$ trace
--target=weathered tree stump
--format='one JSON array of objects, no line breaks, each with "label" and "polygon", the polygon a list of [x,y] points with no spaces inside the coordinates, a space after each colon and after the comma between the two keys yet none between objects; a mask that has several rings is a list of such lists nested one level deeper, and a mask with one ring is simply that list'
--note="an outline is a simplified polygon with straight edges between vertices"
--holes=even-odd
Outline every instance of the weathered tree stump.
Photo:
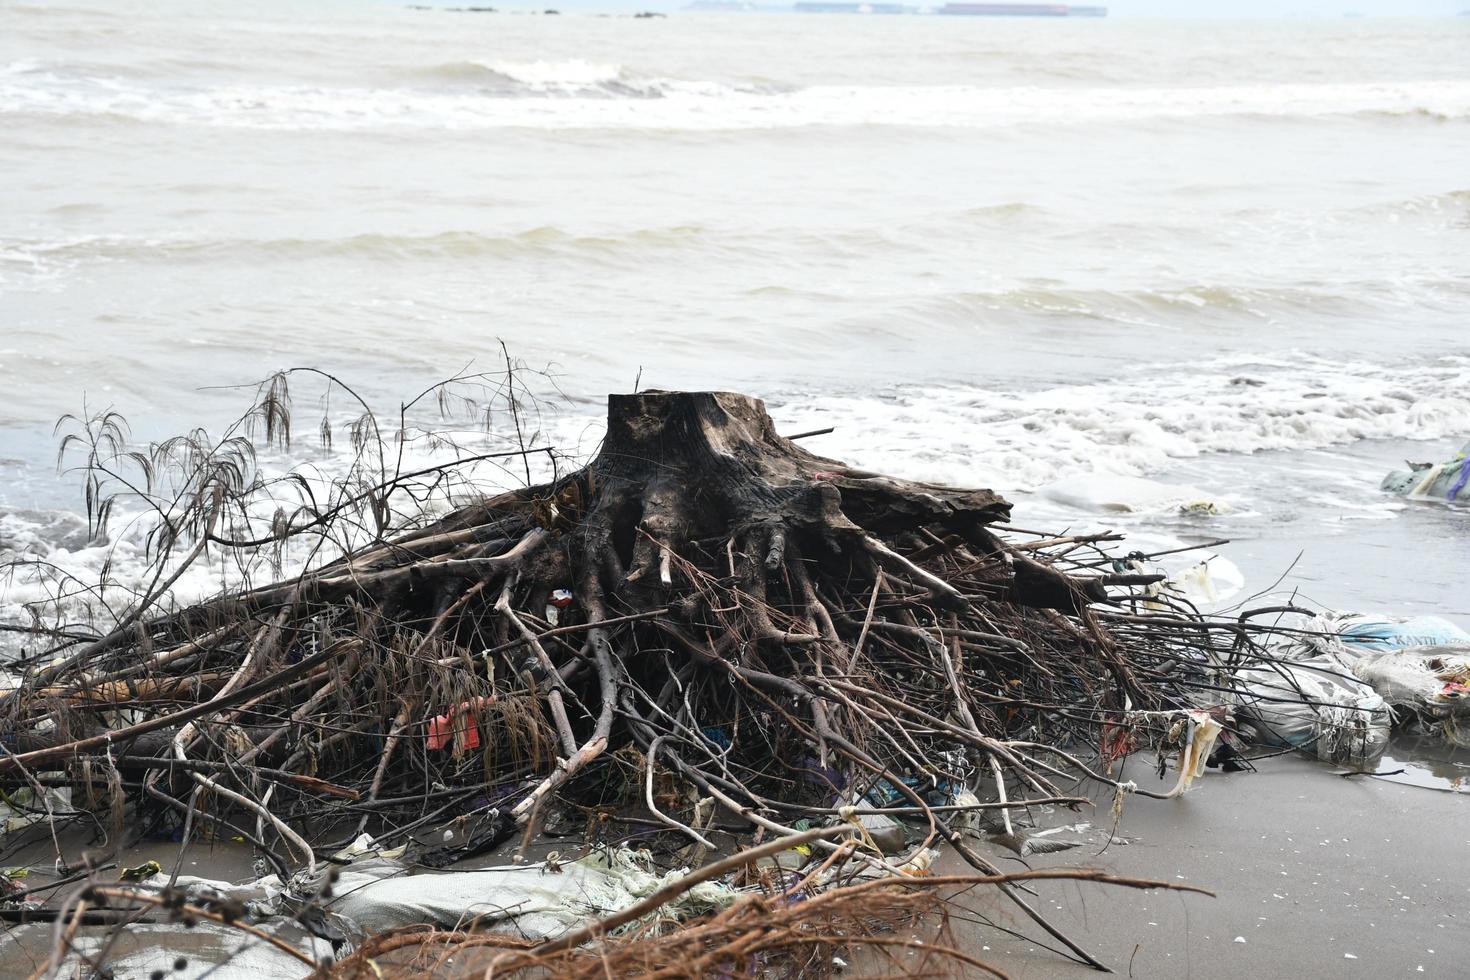
[{"label": "weathered tree stump", "polygon": [[[858,787],[882,779],[923,807],[900,773],[942,786],[961,776],[936,758],[960,748],[972,773],[998,763],[1035,790],[1056,794],[1049,781],[996,739],[1018,726],[1016,711],[999,711],[993,699],[1014,700],[1016,679],[1063,672],[1074,689],[1107,704],[1148,700],[1096,624],[1071,619],[1102,594],[1099,579],[1078,582],[1002,541],[990,527],[1007,519],[1011,506],[994,492],[893,479],[814,454],[778,434],[761,400],[732,392],[648,392],[609,396],[606,440],[588,465],[557,480],[472,502],[426,527],[378,542],[292,580],[227,595],[115,632],[48,666],[3,702],[25,752],[0,758],[0,775],[107,747],[114,757],[145,768],[166,736],[176,765],[167,794],[156,770],[146,785],[152,797],[168,799],[186,771],[198,786],[264,813],[252,796],[261,785],[318,786],[322,762],[301,738],[317,724],[333,734],[320,740],[352,784],[325,790],[365,801],[359,831],[382,815],[374,802],[392,787],[405,800],[427,783],[493,784],[511,771],[487,753],[476,770],[465,744],[519,745],[541,780],[515,794],[509,813],[523,823],[616,745],[636,745],[650,770],[664,767],[696,793],[773,829],[782,812],[831,812]],[[199,707],[168,713],[175,701],[137,702],[149,719],[110,733],[82,710],[120,691],[179,692],[185,678],[208,676]],[[449,759],[423,754],[433,719],[457,732]],[[252,780],[231,772],[219,732],[228,728]],[[548,603],[559,589],[577,599],[553,629]],[[646,792],[646,805],[672,827],[703,841],[693,828],[663,815]],[[45,735],[24,726],[49,718]]]}]

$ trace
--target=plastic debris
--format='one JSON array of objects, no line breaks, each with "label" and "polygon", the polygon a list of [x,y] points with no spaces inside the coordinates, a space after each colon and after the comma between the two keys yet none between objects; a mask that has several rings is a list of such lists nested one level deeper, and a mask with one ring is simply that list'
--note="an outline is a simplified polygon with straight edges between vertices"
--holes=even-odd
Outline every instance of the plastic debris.
[{"label": "plastic debris", "polygon": [[1408,470],[1390,472],[1380,484],[1380,489],[1412,498],[1457,501],[1470,501],[1470,461],[1470,443],[1467,443],[1454,458],[1438,463],[1419,463],[1407,462]]},{"label": "plastic debris", "polygon": [[[280,902],[286,891],[285,885],[277,875],[271,874],[252,881],[237,884],[222,880],[180,874],[174,882],[174,889],[182,893],[193,904],[243,906],[250,915],[262,919],[281,914],[282,908]],[[160,877],[149,880],[146,884],[155,889],[162,889],[168,879]]]},{"label": "plastic debris", "polygon": [[774,871],[793,874],[797,873],[809,863],[811,854],[802,852],[796,849],[788,849],[770,857],[759,859],[756,863],[757,867],[770,869]]},{"label": "plastic debris", "polygon": [[1298,615],[1285,618],[1282,623],[1303,634],[1272,645],[1272,653],[1288,660],[1307,660],[1330,654],[1354,659],[1369,653],[1419,646],[1470,643],[1470,633],[1448,620],[1435,616],[1398,617],[1380,613],[1327,611],[1313,615]]},{"label": "plastic debris", "polygon": [[119,881],[134,883],[144,881],[162,872],[162,865],[156,860],[150,860],[138,866],[130,868],[124,867],[119,871]]},{"label": "plastic debris", "polygon": [[[978,833],[980,827],[981,813],[979,809],[956,811],[951,820],[952,828],[959,832]],[[962,807],[978,807],[980,802],[977,796],[968,789],[964,789],[954,795],[949,804]]]},{"label": "plastic debris", "polygon": [[68,787],[44,788],[44,798],[39,798],[31,788],[10,789],[0,807],[0,833],[7,834],[47,821],[47,809],[59,812],[72,811],[72,790]]},{"label": "plastic debris", "polygon": [[1178,761],[1179,782],[1175,789],[1179,793],[1187,792],[1194,779],[1204,774],[1206,764],[1223,727],[1208,711],[1187,711],[1186,716],[1189,726],[1188,735]]},{"label": "plastic debris", "polygon": [[1350,651],[1369,652],[1433,645],[1460,643],[1470,643],[1470,634],[1452,622],[1436,616],[1422,616],[1403,618],[1374,614],[1336,614],[1318,617],[1320,623],[1333,626],[1338,637]]},{"label": "plastic debris", "polygon": [[1382,754],[1389,740],[1391,718],[1383,697],[1350,673],[1350,661],[1329,655],[1296,663],[1265,666],[1238,671],[1235,699],[1238,714],[1252,725],[1259,742],[1314,751],[1323,760],[1341,764],[1361,764]]},{"label": "plastic debris", "polygon": [[923,876],[929,874],[935,861],[939,856],[939,851],[935,848],[922,848],[907,860],[897,866],[897,870],[904,874],[914,876]]},{"label": "plastic debris", "polygon": [[552,627],[559,626],[561,611],[570,607],[574,601],[573,593],[565,588],[553,590],[545,608],[545,618]]},{"label": "plastic debris", "polygon": [[[77,953],[93,958],[107,949],[106,962],[111,975],[121,978],[145,978],[163,973],[158,967],[183,957],[190,965],[186,972],[165,974],[173,978],[206,977],[210,980],[290,980],[312,976],[312,967],[264,941],[242,942],[238,930],[203,919],[192,924],[133,922],[111,939],[104,935],[88,935],[85,929],[72,945],[73,951],[56,974],[63,976],[86,975],[93,970],[95,959],[84,967]],[[329,959],[333,953],[327,941],[313,938],[296,923],[281,921],[257,927],[316,958]]]},{"label": "plastic debris", "polygon": [[1111,562],[1112,571],[1123,574],[1164,574],[1164,581],[1138,587],[1136,594],[1141,600],[1140,607],[1157,611],[1167,611],[1170,606],[1163,596],[1184,598],[1197,605],[1206,606],[1225,601],[1238,593],[1244,584],[1244,575],[1234,563],[1217,554],[1185,565],[1151,562],[1139,551]]},{"label": "plastic debris", "polygon": [[[1062,839],[1049,836],[1053,831],[1044,831],[1030,834],[1019,832],[996,834],[989,837],[992,842],[1008,848],[1023,857],[1040,854],[1059,853],[1082,845],[1081,841]],[[1064,830],[1067,828],[1057,828],[1054,830]]]},{"label": "plastic debris", "polygon": [[453,744],[453,755],[457,757],[467,750],[479,747],[481,743],[476,709],[489,705],[494,697],[480,696],[457,705],[447,713],[431,718],[428,722],[427,749],[438,751]]},{"label": "plastic debris", "polygon": [[1353,665],[1354,674],[1372,687],[1390,705],[1415,712],[1417,722],[1430,732],[1462,747],[1470,744],[1470,644],[1418,647],[1381,653],[1362,658]]},{"label": "plastic debris", "polygon": [[883,855],[892,855],[900,852],[906,847],[906,835],[903,827],[896,821],[889,817],[879,814],[866,814],[858,817],[858,822],[862,827],[866,837]]},{"label": "plastic debris", "polygon": [[[530,938],[554,938],[586,923],[627,907],[689,872],[682,868],[660,875],[652,872],[652,859],[647,852],[621,848],[594,851],[582,859],[557,866],[542,864],[439,874],[405,875],[405,866],[393,860],[369,859],[340,872],[328,908],[364,935],[424,922],[448,929],[475,923],[480,928],[499,923],[513,925],[516,934]],[[729,907],[738,893],[716,882],[702,882],[659,910],[660,920],[692,916]]]},{"label": "plastic debris", "polygon": [[371,835],[363,833],[346,847],[340,850],[333,855],[334,860],[343,861],[350,861],[368,856],[372,856],[392,859],[401,857],[407,851],[407,845],[385,850],[375,842]]},{"label": "plastic debris", "polygon": [[731,737],[726,729],[718,727],[704,727],[702,731],[703,736],[721,751],[728,751],[733,744]]}]

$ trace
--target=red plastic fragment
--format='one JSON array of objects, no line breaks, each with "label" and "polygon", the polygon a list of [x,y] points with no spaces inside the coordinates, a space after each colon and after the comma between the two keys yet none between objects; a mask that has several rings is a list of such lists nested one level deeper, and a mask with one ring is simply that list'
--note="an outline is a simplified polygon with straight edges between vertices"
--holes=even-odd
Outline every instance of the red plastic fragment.
[{"label": "red plastic fragment", "polygon": [[427,727],[428,731],[427,746],[429,750],[440,750],[451,744],[455,745],[454,756],[458,757],[465,750],[477,748],[481,745],[476,710],[493,702],[494,697],[480,696],[455,705],[448,713],[429,719]]}]

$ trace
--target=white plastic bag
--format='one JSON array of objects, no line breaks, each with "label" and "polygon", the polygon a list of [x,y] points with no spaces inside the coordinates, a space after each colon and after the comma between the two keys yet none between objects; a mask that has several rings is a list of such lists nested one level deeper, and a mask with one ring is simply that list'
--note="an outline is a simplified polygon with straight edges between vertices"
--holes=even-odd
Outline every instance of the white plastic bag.
[{"label": "white plastic bag", "polygon": [[1249,668],[1236,673],[1236,705],[1238,714],[1253,725],[1261,742],[1315,751],[1321,759],[1341,764],[1359,764],[1378,757],[1388,745],[1391,719],[1385,700],[1366,684],[1353,678],[1342,659],[1331,655],[1294,663]]},{"label": "white plastic bag", "polygon": [[1338,611],[1327,611],[1313,615],[1295,615],[1283,618],[1280,625],[1304,632],[1289,641],[1273,645],[1272,654],[1290,660],[1307,660],[1332,653],[1349,661],[1368,654],[1417,646],[1470,643],[1470,634],[1456,624],[1437,616],[1398,617],[1379,613],[1361,613]]},{"label": "white plastic bag", "polygon": [[[553,938],[631,905],[688,872],[682,869],[655,875],[645,853],[623,847],[597,851],[553,870],[544,865],[487,869],[407,876],[401,863],[373,858],[342,870],[334,886],[329,908],[367,934],[426,922],[444,928],[504,923],[517,934],[530,938]],[[734,890],[714,882],[702,882],[659,911],[661,915],[688,916],[726,908],[736,897]]]}]

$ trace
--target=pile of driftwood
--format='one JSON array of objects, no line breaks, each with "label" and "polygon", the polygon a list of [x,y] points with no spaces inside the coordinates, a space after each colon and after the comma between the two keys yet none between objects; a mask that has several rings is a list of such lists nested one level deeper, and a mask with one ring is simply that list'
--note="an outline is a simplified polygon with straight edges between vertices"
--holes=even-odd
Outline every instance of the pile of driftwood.
[{"label": "pile of driftwood", "polygon": [[[1133,591],[1162,577],[1117,570],[1096,544],[1113,536],[1049,535],[1009,528],[1010,505],[996,494],[893,479],[815,455],[777,433],[760,400],[730,392],[643,392],[609,398],[606,437],[595,459],[553,481],[470,502],[425,526],[396,532],[382,520],[366,544],[296,575],[178,608],[163,607],[168,575],[105,632],[35,626],[49,640],[0,699],[0,784],[17,789],[69,784],[79,820],[115,850],[130,830],[240,839],[285,880],[365,833],[386,849],[446,823],[476,827],[473,841],[419,860],[437,866],[502,845],[526,856],[545,820],[566,812],[631,832],[694,864],[752,843],[806,841],[816,862],[841,860],[873,875],[844,901],[741,904],[652,948],[621,939],[622,965],[677,972],[682,961],[725,970],[785,953],[880,937],[851,923],[913,912],[940,894],[947,880],[902,874],[856,827],[872,811],[920,818],[927,844],[944,844],[1050,930],[1021,893],[961,832],[968,815],[1042,804],[1083,804],[1079,782],[1159,796],[1116,779],[1109,762],[1141,747],[1187,750],[1202,661],[1245,657],[1256,645],[1250,620],[1211,621],[1164,594],[1141,606]],[[423,953],[495,944],[504,969],[602,970],[613,941],[587,960],[595,930],[539,948],[467,932],[416,930],[375,940],[339,968],[367,977],[367,955]],[[256,553],[287,540],[322,539],[349,511],[327,507],[280,516],[270,533],[245,539],[225,531],[229,493],[200,493],[190,521],[196,553]],[[83,877],[65,911],[118,907],[117,894]]]}]

